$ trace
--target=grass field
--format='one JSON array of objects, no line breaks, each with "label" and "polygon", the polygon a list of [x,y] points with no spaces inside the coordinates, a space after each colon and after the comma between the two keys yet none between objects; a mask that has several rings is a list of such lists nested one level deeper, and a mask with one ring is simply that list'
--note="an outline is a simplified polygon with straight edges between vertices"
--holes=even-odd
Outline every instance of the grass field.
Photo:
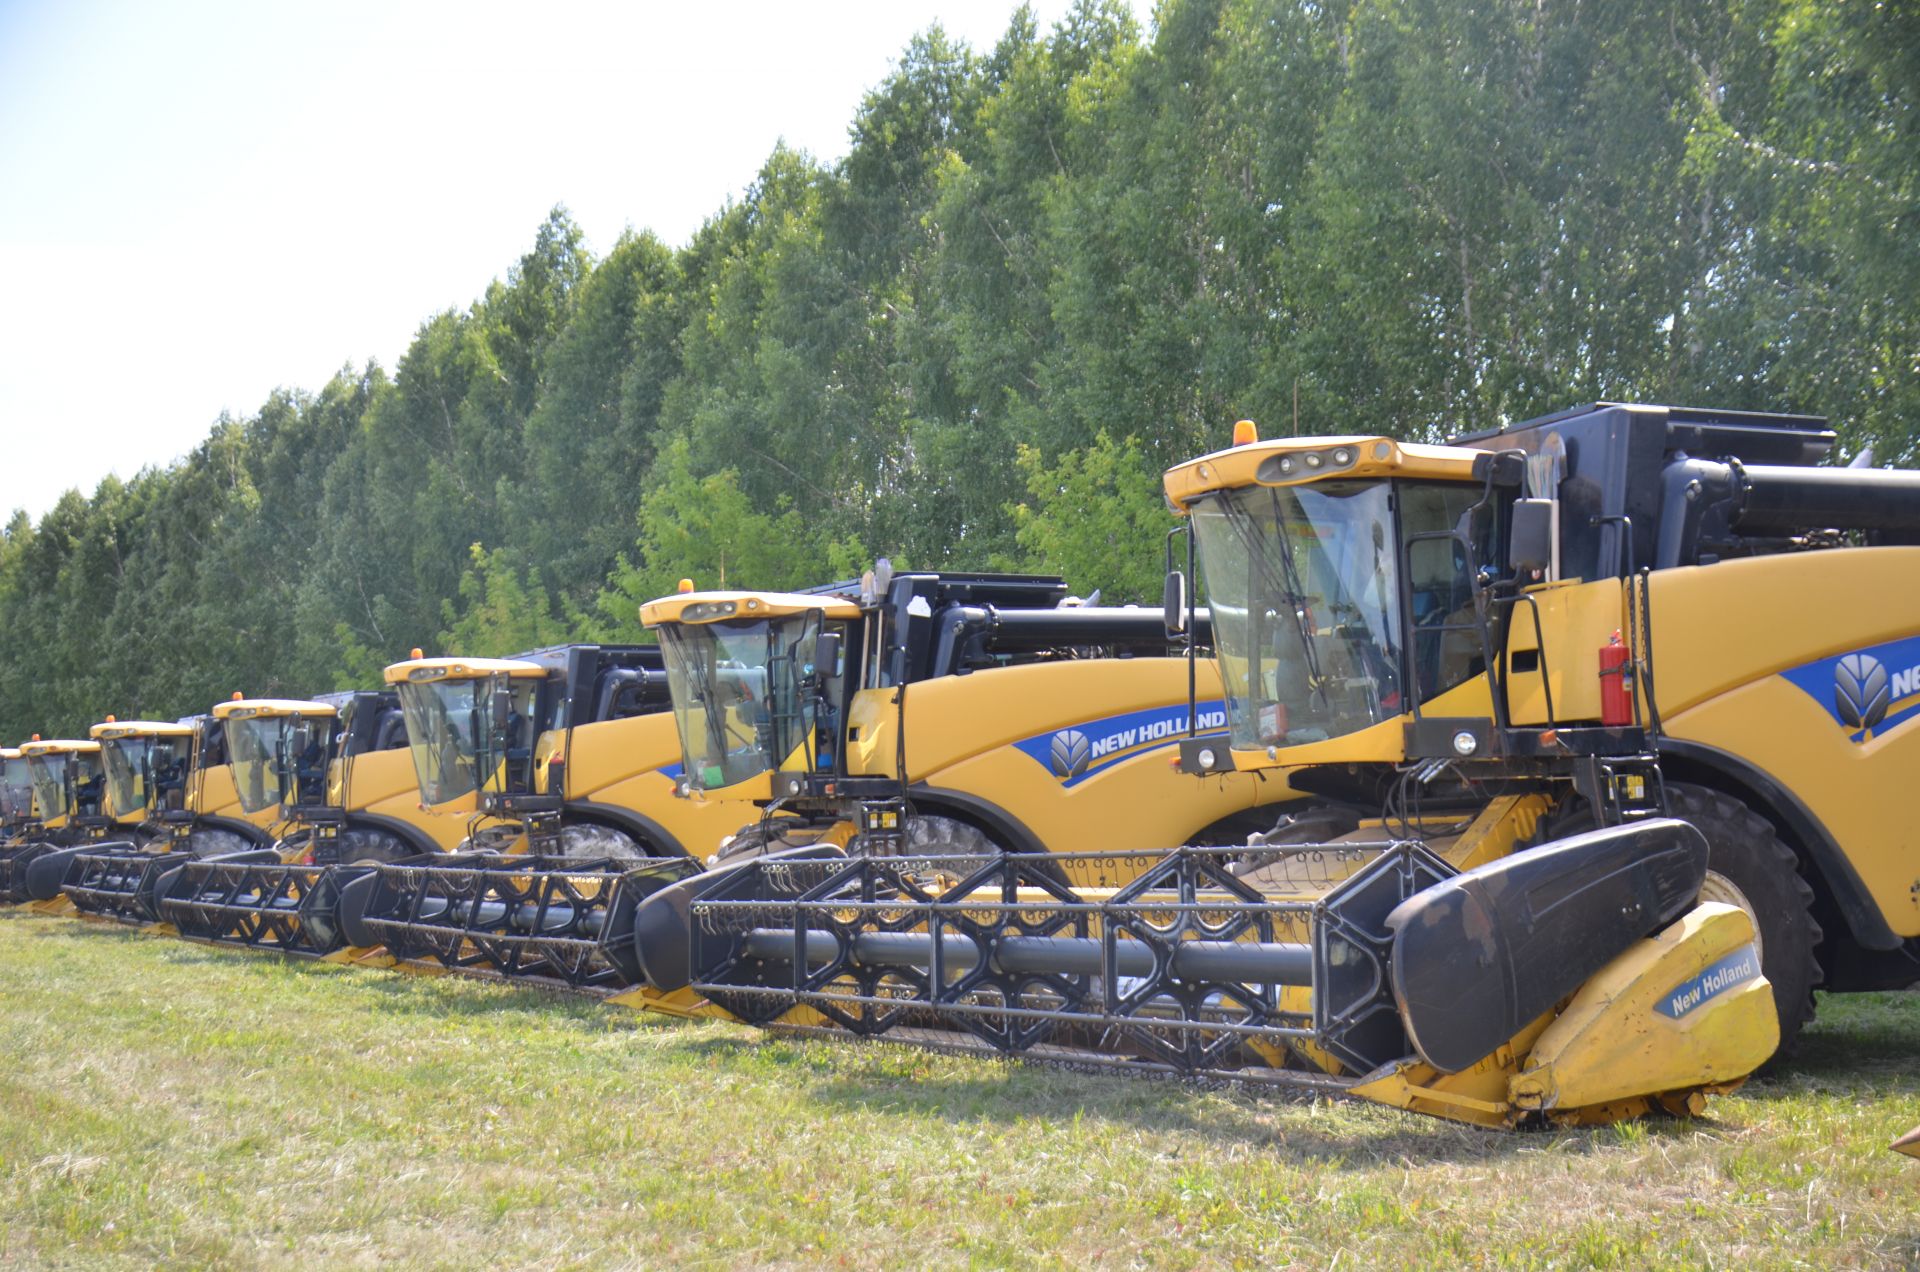
[{"label": "grass field", "polygon": [[1710,1117],[1577,1132],[1486,1133],[1367,1106],[1068,1073],[886,1047],[766,1040],[741,1027],[664,1021],[534,990],[299,963],[13,912],[0,915],[0,1264],[65,1267],[815,1265],[1793,1268],[1920,1265],[1920,1164],[1884,1151],[1887,1140],[1920,1121],[1920,994],[1830,998],[1790,1068],[1712,1106]]}]

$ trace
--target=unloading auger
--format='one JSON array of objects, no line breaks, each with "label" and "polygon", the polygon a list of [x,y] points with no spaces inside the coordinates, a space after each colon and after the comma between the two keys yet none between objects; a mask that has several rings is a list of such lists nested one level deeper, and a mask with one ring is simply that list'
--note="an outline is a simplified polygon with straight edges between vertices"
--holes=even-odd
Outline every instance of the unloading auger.
[{"label": "unloading auger", "polygon": [[[1169,501],[1192,522],[1187,571],[1168,571],[1167,627],[1189,623],[1194,556],[1205,575],[1229,736],[1181,740],[1180,767],[1203,782],[1231,773],[1278,773],[1313,798],[1243,847],[1178,849],[1107,871],[1121,886],[1086,886],[1050,855],[784,860],[744,864],[668,891],[639,909],[643,968],[663,989],[682,985],[742,1020],[1056,1059],[1311,1086],[1479,1124],[1604,1121],[1657,1108],[1690,1112],[1761,1065],[1811,1012],[1811,987],[1880,988],[1920,977],[1920,917],[1891,790],[1920,760],[1920,557],[1920,474],[1819,467],[1834,438],[1818,419],[1599,404],[1439,447],[1367,435],[1260,442],[1244,424],[1233,448],[1175,467],[1164,478]],[[1822,941],[1815,908],[1842,924]]]}]

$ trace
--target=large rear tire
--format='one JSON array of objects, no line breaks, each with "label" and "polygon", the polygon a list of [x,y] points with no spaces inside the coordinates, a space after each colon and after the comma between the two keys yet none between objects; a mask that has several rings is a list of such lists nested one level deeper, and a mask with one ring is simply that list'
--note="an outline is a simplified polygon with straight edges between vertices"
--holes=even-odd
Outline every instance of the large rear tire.
[{"label": "large rear tire", "polygon": [[191,831],[186,838],[185,847],[196,858],[218,857],[251,850],[258,846],[255,842],[236,832],[218,828],[204,828]]},{"label": "large rear tire", "polygon": [[380,830],[363,827],[349,827],[340,831],[336,839],[337,861],[344,865],[386,864],[413,855],[407,844],[396,836]]},{"label": "large rear tire", "polygon": [[1763,972],[1772,985],[1780,1026],[1780,1055],[1789,1051],[1799,1031],[1814,1015],[1813,989],[1823,978],[1815,953],[1822,932],[1812,913],[1815,893],[1801,873],[1798,856],[1779,836],[1773,824],[1736,798],[1706,787],[1670,782],[1666,789],[1670,814],[1699,828],[1709,843],[1708,875],[1700,899],[1737,905],[1754,921]]},{"label": "large rear tire", "polygon": [[619,829],[592,823],[573,823],[563,827],[560,838],[561,856],[572,859],[611,859],[621,861],[641,861],[650,857],[644,845],[634,837]]}]

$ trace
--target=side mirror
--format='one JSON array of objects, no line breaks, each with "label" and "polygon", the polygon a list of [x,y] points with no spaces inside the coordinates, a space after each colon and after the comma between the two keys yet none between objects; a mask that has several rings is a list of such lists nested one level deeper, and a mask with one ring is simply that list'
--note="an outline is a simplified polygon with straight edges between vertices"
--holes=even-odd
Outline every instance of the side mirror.
[{"label": "side mirror", "polygon": [[816,640],[813,664],[815,678],[821,680],[830,679],[838,674],[842,648],[842,635],[837,632],[823,632]]},{"label": "side mirror", "polygon": [[1175,569],[1167,573],[1163,589],[1163,612],[1165,631],[1170,639],[1183,635],[1187,632],[1188,604],[1187,581],[1183,572]]},{"label": "side mirror", "polygon": [[510,689],[503,687],[497,687],[491,693],[490,702],[493,731],[498,735],[505,736],[511,723],[512,711],[512,697]]},{"label": "side mirror", "polygon": [[1513,504],[1509,538],[1508,567],[1514,575],[1530,582],[1535,575],[1550,579],[1554,576],[1557,563],[1555,549],[1558,527],[1558,501],[1551,499],[1518,499]]},{"label": "side mirror", "polygon": [[313,742],[310,727],[303,722],[292,727],[289,732],[288,744],[290,753],[296,760],[304,756]]}]

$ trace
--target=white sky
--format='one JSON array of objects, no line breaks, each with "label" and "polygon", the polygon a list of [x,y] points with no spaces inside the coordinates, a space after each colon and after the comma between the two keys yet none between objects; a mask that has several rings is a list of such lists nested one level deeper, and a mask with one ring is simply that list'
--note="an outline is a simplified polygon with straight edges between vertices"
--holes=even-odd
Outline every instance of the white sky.
[{"label": "white sky", "polygon": [[[110,471],[126,477],[192,450],[222,410],[249,415],[277,385],[317,390],[341,366],[374,357],[391,369],[421,322],[440,310],[465,307],[527,250],[550,207],[564,202],[601,255],[629,224],[678,244],[749,182],[778,139],[828,160],[845,154],[848,127],[863,93],[883,79],[913,34],[935,23],[984,52],[1004,33],[1015,0],[853,0],[508,4],[411,0],[112,2],[105,0],[0,0],[0,514],[22,506],[38,518],[71,486],[89,493]],[[1068,8],[1068,0],[1032,0],[1043,33]]]}]

